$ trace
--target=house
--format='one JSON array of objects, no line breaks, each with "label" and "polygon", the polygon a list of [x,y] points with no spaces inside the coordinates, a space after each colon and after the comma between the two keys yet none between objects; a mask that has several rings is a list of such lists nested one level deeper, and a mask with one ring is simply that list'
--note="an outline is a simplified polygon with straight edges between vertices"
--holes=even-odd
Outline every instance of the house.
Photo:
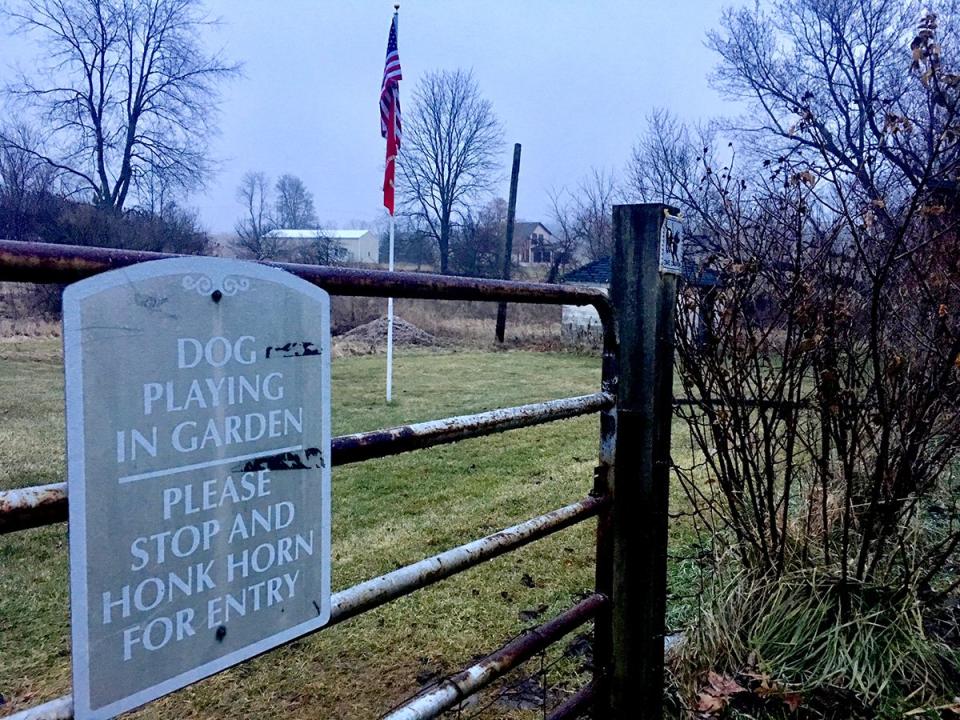
[{"label": "house", "polygon": [[[591,306],[563,305],[562,309],[561,326],[561,336],[564,342],[573,345],[599,345],[602,338],[602,327],[597,311]],[[587,264],[567,274],[561,279],[561,283],[597,288],[609,294],[611,278],[611,259],[607,257]],[[721,283],[719,273],[710,267],[700,266],[692,258],[684,258],[682,278],[684,286],[702,291],[718,287]],[[708,301],[695,305],[693,310],[687,309],[682,311],[694,313],[688,326],[696,333],[702,334],[711,321],[708,315],[712,306]]]},{"label": "house", "polygon": [[514,235],[512,247],[512,254],[513,262],[521,266],[534,265],[543,265],[548,266],[553,264],[557,255],[562,252],[559,240],[540,222],[516,222],[514,226]]},{"label": "house", "polygon": [[292,249],[308,250],[311,243],[328,242],[335,245],[338,250],[335,254],[340,262],[351,263],[374,264],[379,261],[379,238],[372,230],[352,229],[321,229],[276,229],[267,234],[268,238],[281,240],[290,243]]}]

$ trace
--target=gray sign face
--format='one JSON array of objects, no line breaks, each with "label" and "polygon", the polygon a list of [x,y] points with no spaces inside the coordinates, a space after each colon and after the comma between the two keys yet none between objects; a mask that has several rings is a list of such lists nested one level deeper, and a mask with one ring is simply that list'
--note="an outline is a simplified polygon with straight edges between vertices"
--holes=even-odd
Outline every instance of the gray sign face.
[{"label": "gray sign face", "polygon": [[108,718],[186,685],[325,624],[329,617],[330,448],[329,299],[325,292],[283,271],[240,261],[180,257],[118,269],[72,285],[64,292],[64,338],[66,371],[72,627],[75,717]]}]

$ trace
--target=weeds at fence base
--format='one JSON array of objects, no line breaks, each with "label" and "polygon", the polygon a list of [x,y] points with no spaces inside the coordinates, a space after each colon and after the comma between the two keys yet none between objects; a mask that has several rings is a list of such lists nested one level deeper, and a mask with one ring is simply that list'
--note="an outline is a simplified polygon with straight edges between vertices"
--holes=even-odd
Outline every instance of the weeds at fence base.
[{"label": "weeds at fence base", "polygon": [[843,620],[839,578],[821,571],[797,570],[776,578],[721,571],[702,607],[701,617],[670,657],[670,672],[677,710],[696,717],[756,718],[894,718],[915,710],[923,718],[923,708],[948,707],[960,690],[957,663],[960,653],[926,631],[925,618],[915,597],[876,586],[858,585],[849,587],[851,613]]}]

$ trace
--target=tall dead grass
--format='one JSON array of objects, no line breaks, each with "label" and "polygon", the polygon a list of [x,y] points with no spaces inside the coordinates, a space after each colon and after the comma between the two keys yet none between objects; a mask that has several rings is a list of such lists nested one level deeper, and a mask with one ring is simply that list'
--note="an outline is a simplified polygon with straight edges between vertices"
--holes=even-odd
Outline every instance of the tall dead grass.
[{"label": "tall dead grass", "polygon": [[734,569],[720,558],[720,569],[700,598],[701,607],[697,621],[674,650],[670,662],[671,681],[686,707],[697,708],[697,697],[709,672],[737,679],[745,686],[758,679],[764,682],[753,694],[802,693],[805,710],[825,705],[830,710],[802,717],[853,717],[853,707],[862,705],[878,717],[903,717],[905,713],[952,697],[960,686],[955,666],[960,654],[926,631],[923,611],[915,597],[880,586],[859,583],[848,590],[852,608],[849,619],[842,619],[839,574],[819,568],[799,568],[778,577]]},{"label": "tall dead grass", "polygon": [[16,340],[26,338],[52,338],[61,336],[61,325],[59,321],[55,321],[33,318],[16,319],[0,318],[0,340]]},{"label": "tall dead grass", "polygon": [[[457,301],[397,299],[394,310],[398,317],[437,337],[441,344],[475,348],[500,347],[495,342],[496,303]],[[35,288],[20,284],[0,283],[0,338],[45,337],[59,337],[61,330],[59,317],[45,315],[35,306]],[[561,306],[509,304],[505,336],[505,347],[550,350],[563,350],[560,332]],[[383,316],[386,312],[386,299],[374,298],[333,296],[331,303],[331,328],[335,336]]]},{"label": "tall dead grass", "polygon": [[[444,341],[472,348],[487,348],[495,345],[496,303],[459,301],[399,299],[395,301],[395,315]],[[505,335],[505,346],[549,350],[562,350],[560,330],[561,306],[509,304]],[[377,298],[333,297],[331,303],[331,325],[335,335],[386,315],[386,299]]]},{"label": "tall dead grass", "polygon": [[0,283],[0,340],[42,337],[60,337],[61,327],[59,318],[49,316],[40,311],[36,304],[37,298],[36,286],[11,283]]}]

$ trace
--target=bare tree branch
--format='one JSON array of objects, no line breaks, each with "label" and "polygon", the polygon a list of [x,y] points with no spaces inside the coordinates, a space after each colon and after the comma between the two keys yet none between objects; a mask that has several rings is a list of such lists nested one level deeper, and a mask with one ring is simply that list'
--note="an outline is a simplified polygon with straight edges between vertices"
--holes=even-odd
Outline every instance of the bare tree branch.
[{"label": "bare tree branch", "polygon": [[235,229],[240,247],[248,251],[258,260],[275,258],[279,249],[278,241],[268,236],[276,226],[271,214],[270,184],[265,174],[259,171],[251,171],[244,174],[236,193],[237,199],[243,206],[245,215],[236,223]]},{"label": "bare tree branch", "polygon": [[404,132],[399,160],[399,187],[405,213],[417,215],[425,224],[438,246],[442,273],[449,272],[451,230],[457,216],[462,216],[469,203],[491,190],[500,162],[498,155],[503,143],[501,126],[494,114],[490,103],[482,98],[475,80],[470,72],[457,70],[428,73],[415,91],[412,112],[405,116]]},{"label": "bare tree branch", "polygon": [[[21,0],[6,13],[21,30],[38,38],[48,54],[33,73],[6,89],[7,94],[24,113],[41,121],[47,131],[43,150],[35,150],[36,156],[57,170],[68,173],[85,186],[98,206],[122,211],[132,190],[136,192],[144,178],[163,176],[167,187],[191,188],[201,186],[209,169],[206,141],[214,128],[219,83],[237,74],[238,66],[203,50],[199,33],[212,23],[201,14],[199,0]],[[14,143],[15,138],[1,137],[5,142]]]}]

